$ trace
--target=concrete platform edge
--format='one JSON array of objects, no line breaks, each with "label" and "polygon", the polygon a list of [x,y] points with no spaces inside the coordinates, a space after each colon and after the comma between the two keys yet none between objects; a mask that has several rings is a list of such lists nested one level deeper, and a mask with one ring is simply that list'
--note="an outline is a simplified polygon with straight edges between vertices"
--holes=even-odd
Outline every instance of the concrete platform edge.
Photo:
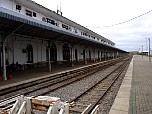
[{"label": "concrete platform edge", "polygon": [[122,83],[120,88],[119,89],[118,93],[112,106],[109,112],[109,114],[128,114],[129,110],[129,102],[131,91],[132,74],[133,72],[133,62],[134,56],[131,61],[125,76]]}]

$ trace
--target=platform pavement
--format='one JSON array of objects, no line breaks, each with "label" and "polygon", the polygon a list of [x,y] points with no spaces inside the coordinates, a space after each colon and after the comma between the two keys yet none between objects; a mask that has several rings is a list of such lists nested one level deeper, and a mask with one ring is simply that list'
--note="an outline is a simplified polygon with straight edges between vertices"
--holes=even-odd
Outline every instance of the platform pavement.
[{"label": "platform pavement", "polygon": [[149,62],[149,58],[147,56],[135,55],[134,56],[130,64],[127,72],[120,88],[116,98],[110,111],[109,114],[152,114],[152,62]]},{"label": "platform pavement", "polygon": [[[48,67],[44,67],[32,68],[27,70],[14,72],[13,74],[13,78],[12,79],[0,82],[0,90],[4,89],[5,88],[11,87],[12,86],[16,86],[24,83],[28,83],[35,80],[41,79],[47,77],[53,76],[53,75],[62,73],[67,72],[70,70],[75,69],[86,66],[85,64],[81,63],[78,63],[73,66],[72,67],[67,64],[61,64],[52,66],[52,71],[50,72],[48,71]],[[94,64],[99,62],[97,61],[95,62],[90,62],[86,65],[88,65]]]}]

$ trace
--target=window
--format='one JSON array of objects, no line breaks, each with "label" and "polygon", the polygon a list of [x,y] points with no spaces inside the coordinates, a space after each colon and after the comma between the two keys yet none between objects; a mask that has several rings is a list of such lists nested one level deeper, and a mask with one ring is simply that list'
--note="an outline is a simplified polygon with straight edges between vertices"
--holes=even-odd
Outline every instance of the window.
[{"label": "window", "polygon": [[91,62],[91,51],[89,49],[89,59]]},{"label": "window", "polygon": [[21,6],[20,5],[16,5],[16,9],[19,10],[21,10]]},{"label": "window", "polygon": [[46,22],[46,18],[44,17],[42,17],[42,21]]},{"label": "window", "polygon": [[93,39],[95,39],[95,37],[93,36],[90,37]]},{"label": "window", "polygon": [[71,32],[71,27],[69,27],[68,28]]},{"label": "window", "polygon": [[34,12],[33,11],[33,16],[36,17],[36,13]]},{"label": "window", "polygon": [[95,37],[93,36],[90,37],[93,39],[95,39]]},{"label": "window", "polygon": [[83,35],[87,36],[87,33],[85,32],[84,31]]},{"label": "window", "polygon": [[33,48],[31,44],[28,44],[26,48],[27,52],[27,63],[33,63]]},{"label": "window", "polygon": [[53,42],[52,45],[50,47],[50,60],[56,62],[57,62],[57,49],[55,44]]},{"label": "window", "polygon": [[50,23],[54,25],[56,24],[54,20],[47,18],[46,17],[46,22],[49,23]]},{"label": "window", "polygon": [[62,24],[62,28],[66,28],[64,29],[68,30],[68,26],[64,24]]},{"label": "window", "polygon": [[69,44],[64,44],[62,48],[63,52],[63,60],[71,61],[70,60],[70,49],[68,45]]},{"label": "window", "polygon": [[59,27],[59,23],[54,24]]},{"label": "window", "polygon": [[78,33],[77,30],[78,29],[75,29],[75,33]]},{"label": "window", "polygon": [[26,15],[30,16],[31,18],[32,16],[32,11],[26,10]]}]

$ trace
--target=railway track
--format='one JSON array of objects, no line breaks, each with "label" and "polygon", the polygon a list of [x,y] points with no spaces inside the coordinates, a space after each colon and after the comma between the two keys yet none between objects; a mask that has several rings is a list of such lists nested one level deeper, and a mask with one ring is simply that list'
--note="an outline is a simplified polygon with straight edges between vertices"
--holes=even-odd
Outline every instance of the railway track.
[{"label": "railway track", "polygon": [[[23,94],[27,96],[29,94],[33,96],[35,96],[35,94],[36,92],[37,96],[36,94],[37,97],[38,95],[41,96],[46,95],[51,92],[63,87],[65,87],[65,86],[78,81],[91,75],[95,73],[100,70],[106,69],[108,67],[113,65],[117,63],[118,61],[116,63],[115,59],[114,61],[111,61],[103,63],[97,66],[96,65],[92,65],[84,69],[82,69],[82,71],[80,68],[77,73],[73,74],[68,74],[66,79],[64,80],[59,81],[56,83],[50,83],[49,86],[40,87],[39,85],[39,88],[34,90],[35,91],[31,91],[25,94]],[[127,58],[122,58],[124,59],[120,59],[119,62],[123,61],[123,60]],[[80,73],[81,72],[83,71],[84,72],[79,74],[79,72],[79,70],[81,70]],[[33,92],[34,94],[32,94]]]},{"label": "railway track", "polygon": [[[44,79],[33,81],[33,82],[29,84],[30,83],[25,84],[15,87],[9,88],[3,91],[4,90],[0,90],[0,96],[1,94],[3,98],[7,98],[9,96],[13,96],[17,94],[19,94],[28,95],[29,93],[37,91],[37,90],[46,88],[50,86],[51,86],[51,89],[48,90],[40,93],[37,95],[44,95],[50,92],[51,91],[55,90],[62,87],[79,80],[92,74],[100,70],[105,69],[105,68],[115,64],[119,61],[119,62],[125,59],[125,58],[124,58],[119,59],[111,60],[103,62],[97,63],[98,64],[89,65],[85,67],[79,68],[65,72],[66,73],[57,74],[53,76],[44,78]],[[10,107],[11,107],[11,102],[14,103],[16,97],[12,97],[9,99],[14,99],[14,101],[12,100],[7,104],[8,101],[2,100],[0,102],[0,108],[4,108],[5,107],[6,109]]]},{"label": "railway track", "polygon": [[122,63],[119,67],[115,69],[111,72],[108,74],[107,75],[107,76],[100,80],[95,84],[91,87],[89,88],[85,91],[70,101],[68,102],[74,102],[73,107],[72,109],[71,107],[71,110],[72,114],[89,114],[95,109],[98,104],[106,94],[108,91],[119,77],[119,76],[124,70],[128,64],[129,63],[127,59],[126,61]]},{"label": "railway track", "polygon": [[109,66],[116,64],[117,62],[122,60],[124,58],[120,58],[118,59],[117,57],[117,59],[106,61],[83,67],[72,70],[71,70],[61,73],[53,75],[49,75],[43,78],[41,78],[37,80],[32,81],[18,85],[13,86],[6,88],[4,88],[0,89],[0,100],[13,96],[17,94],[20,94],[27,95],[27,94],[40,89],[45,88],[49,86],[54,85],[58,83],[63,82],[67,80],[69,80],[76,77],[80,77],[81,78],[85,76],[93,74],[93,73],[103,69]]}]

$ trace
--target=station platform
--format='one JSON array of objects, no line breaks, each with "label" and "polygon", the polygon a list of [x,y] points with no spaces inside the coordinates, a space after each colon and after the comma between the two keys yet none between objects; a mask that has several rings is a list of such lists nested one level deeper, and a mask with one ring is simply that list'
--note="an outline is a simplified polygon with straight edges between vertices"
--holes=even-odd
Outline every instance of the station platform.
[{"label": "station platform", "polygon": [[152,114],[152,62],[149,62],[149,57],[145,56],[142,57],[141,55],[134,55],[124,79],[118,93],[116,98],[113,104],[109,113],[110,114]]},{"label": "station platform", "polygon": [[42,67],[32,68],[22,71],[15,71],[13,74],[13,75],[12,79],[9,79],[5,81],[0,81],[0,90],[4,88],[8,88],[9,87],[18,85],[23,83],[27,83],[35,80],[40,79],[44,77],[50,76],[54,75],[58,73],[63,73],[69,70],[75,69],[81,67],[88,65],[94,64],[100,61],[95,61],[97,62],[89,62],[85,65],[83,62],[75,63],[74,66],[70,66],[69,64],[60,64],[52,65],[52,71],[48,71],[48,67]]}]

